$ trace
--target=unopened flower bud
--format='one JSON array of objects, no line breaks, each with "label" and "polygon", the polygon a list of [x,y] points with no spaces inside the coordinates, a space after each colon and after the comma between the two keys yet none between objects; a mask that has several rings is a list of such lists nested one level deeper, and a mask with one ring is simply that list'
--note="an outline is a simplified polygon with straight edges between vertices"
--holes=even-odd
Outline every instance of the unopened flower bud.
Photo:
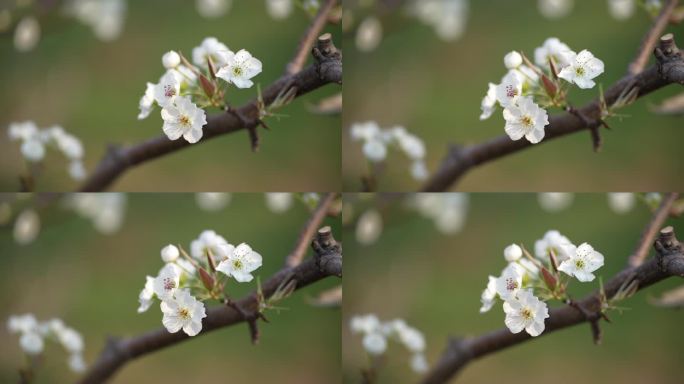
[{"label": "unopened flower bud", "polygon": [[522,64],[523,60],[521,55],[516,51],[512,51],[510,52],[504,56],[504,63],[507,69],[514,69],[518,67]]},{"label": "unopened flower bud", "polygon": [[162,56],[162,63],[165,68],[170,69],[177,67],[180,63],[181,59],[178,53],[174,51],[169,51]]}]

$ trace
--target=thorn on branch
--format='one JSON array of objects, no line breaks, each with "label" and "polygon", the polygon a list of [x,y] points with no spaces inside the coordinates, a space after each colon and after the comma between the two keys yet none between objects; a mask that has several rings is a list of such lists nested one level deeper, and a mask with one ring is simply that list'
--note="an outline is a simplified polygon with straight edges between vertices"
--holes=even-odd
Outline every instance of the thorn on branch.
[{"label": "thorn on branch", "polygon": [[568,105],[566,108],[566,111],[581,120],[583,124],[589,128],[592,140],[593,148],[595,152],[599,152],[601,150],[603,142],[599,130],[602,125],[608,129],[609,129],[608,125],[606,124],[604,120],[600,118],[595,120],[588,117],[579,110],[572,106]]},{"label": "thorn on branch", "polygon": [[252,344],[258,344],[260,336],[260,332],[258,326],[258,321],[261,320],[268,323],[268,319],[259,311],[248,311],[244,309],[236,302],[228,298],[224,300],[224,304],[228,306],[238,312],[242,318],[248,325]]},{"label": "thorn on branch", "polygon": [[252,152],[258,151],[260,143],[260,139],[257,130],[258,126],[263,124],[260,119],[254,119],[254,120],[246,118],[239,110],[234,108],[229,105],[226,105],[225,110],[228,113],[232,115],[239,121],[241,126],[245,127],[248,132],[250,140]]},{"label": "thorn on branch", "polygon": [[675,43],[673,34],[669,33],[662,36],[659,41],[659,45],[654,50],[654,54],[656,58],[658,71],[659,74],[663,79],[673,83],[678,83],[684,86],[684,56]]},{"label": "thorn on branch", "polygon": [[316,237],[312,242],[312,247],[314,251],[315,255],[316,264],[321,272],[331,275],[342,277],[342,250],[341,245],[334,239],[330,226],[326,226],[318,230]]},{"label": "thorn on branch", "polygon": [[312,54],[316,62],[316,68],[320,79],[323,80],[342,84],[342,54],[335,46],[332,40],[332,35],[329,33],[325,33],[318,38],[316,46],[312,48]]},{"label": "thorn on branch", "polygon": [[601,344],[602,338],[602,332],[599,323],[602,318],[603,318],[609,321],[600,311],[591,311],[585,308],[581,303],[571,299],[567,301],[568,305],[578,310],[585,318],[590,324],[594,343],[597,345]]}]

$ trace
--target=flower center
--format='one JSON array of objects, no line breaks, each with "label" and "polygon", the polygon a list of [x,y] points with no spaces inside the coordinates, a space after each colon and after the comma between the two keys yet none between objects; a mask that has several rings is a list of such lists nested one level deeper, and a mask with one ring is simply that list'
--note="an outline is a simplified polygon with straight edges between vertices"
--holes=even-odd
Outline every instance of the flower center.
[{"label": "flower center", "polygon": [[190,126],[190,118],[186,115],[181,115],[179,118],[179,124],[183,126],[183,127],[187,127]]},{"label": "flower center", "polygon": [[580,259],[577,259],[575,262],[576,267],[579,269],[583,269],[585,265],[585,264],[584,260]]},{"label": "flower center", "polygon": [[241,67],[237,66],[234,67],[233,68],[233,75],[236,76],[240,76],[244,73]]},{"label": "flower center", "polygon": [[512,291],[518,288],[518,284],[517,281],[512,278],[507,278],[506,281],[506,288],[508,291]]},{"label": "flower center", "polygon": [[527,307],[524,307],[521,312],[521,316],[526,320],[533,318],[533,314],[531,309]]},{"label": "flower center", "polygon": [[176,91],[174,86],[170,85],[165,85],[164,88],[164,93],[165,97],[169,98],[174,96],[176,95]]},{"label": "flower center", "polygon": [[186,320],[190,318],[190,311],[186,308],[181,308],[178,312],[179,317],[180,317],[184,320]]},{"label": "flower center", "polygon": [[166,277],[168,278],[164,278],[163,283],[163,285],[164,289],[168,291],[174,289],[176,285],[174,280],[170,278]]},{"label": "flower center", "polygon": [[234,260],[233,263],[234,268],[238,270],[241,270],[243,268],[243,264],[241,260]]},{"label": "flower center", "polygon": [[506,88],[506,95],[508,98],[512,98],[518,95],[518,89],[511,85],[507,85]]},{"label": "flower center", "polygon": [[576,67],[575,70],[577,76],[584,76],[585,72],[584,68],[582,67]]},{"label": "flower center", "polygon": [[533,121],[532,117],[528,115],[523,115],[520,120],[521,124],[527,127],[529,127],[533,125]]}]

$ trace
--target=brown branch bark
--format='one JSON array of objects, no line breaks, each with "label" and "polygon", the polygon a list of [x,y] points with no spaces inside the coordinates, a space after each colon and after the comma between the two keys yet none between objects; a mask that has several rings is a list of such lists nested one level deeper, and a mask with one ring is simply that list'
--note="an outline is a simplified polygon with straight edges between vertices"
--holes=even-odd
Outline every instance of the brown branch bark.
[{"label": "brown branch bark", "polygon": [[322,222],[328,214],[330,207],[336,197],[336,193],[328,193],[321,199],[319,204],[310,218],[305,224],[301,231],[293,250],[286,258],[285,266],[292,267],[299,265],[304,257],[307,249],[309,246]]},{"label": "brown branch bark", "polygon": [[629,74],[635,75],[643,71],[647,64],[651,54],[658,42],[659,36],[661,36],[670,21],[671,16],[678,3],[678,0],[669,0],[662,8],[660,13],[654,21],[651,27],[643,39],[635,60],[629,65]]},{"label": "brown branch bark", "polygon": [[[164,327],[138,336],[125,339],[110,338],[98,359],[79,382],[83,384],[98,383],[104,382],[110,378],[129,361],[191,339],[184,332],[169,333]],[[341,248],[330,235],[331,242],[326,243],[322,246],[312,245],[315,256],[294,267],[285,267],[265,281],[262,285],[262,290],[264,297],[268,298],[279,288],[291,282],[295,283],[295,291],[330,276],[341,276],[342,259]],[[255,323],[264,317],[257,309],[258,304],[257,291],[239,300],[227,302],[225,306],[217,306],[207,309],[207,316],[203,321],[202,330],[198,336],[204,335],[218,329],[245,322],[249,325],[252,341],[258,340],[258,330]],[[320,230],[329,234],[329,227],[325,227]],[[339,264],[339,270],[329,267],[335,264]]]},{"label": "brown branch bark", "polygon": [[[245,129],[253,134],[258,126],[263,124],[259,115],[258,100],[253,100],[241,107],[226,112],[208,116],[207,123],[203,129],[204,134],[202,140],[196,144],[190,144],[186,141],[181,139],[171,141],[164,135],[128,147],[110,146],[107,152],[95,170],[81,187],[79,191],[101,191],[108,187],[127,170],[146,162],[201,143],[213,138]],[[329,34],[324,34],[325,39],[319,39],[312,52],[316,62],[293,75],[284,75],[265,89],[262,94],[264,104],[269,105],[279,96],[293,89],[295,97],[306,94],[327,84],[333,83],[342,84],[342,64],[341,55],[332,42]]]},{"label": "brown branch bark", "polygon": [[[451,148],[437,171],[422,187],[421,191],[442,191],[447,190],[456,183],[469,171],[475,167],[531,147],[535,145],[525,140],[512,141],[508,136],[504,135],[478,144],[467,146],[455,146]],[[608,89],[604,94],[606,103],[611,106],[622,95],[626,95],[631,89],[636,89],[638,98],[673,83],[684,84],[684,59],[680,51],[675,46],[671,35],[666,35],[660,41],[660,47],[655,50],[657,64],[635,75],[627,75]],[[562,136],[581,131],[596,129],[601,125],[601,109],[599,100],[595,100],[585,106],[577,109],[578,113],[588,118],[591,124],[586,124],[583,120],[570,113],[551,116],[544,140],[536,145],[540,145]]]},{"label": "brown branch bark", "polygon": [[628,266],[635,267],[641,265],[648,255],[648,251],[656,236],[659,230],[670,215],[673,204],[678,197],[678,193],[671,193],[664,197],[660,205],[654,214],[650,223],[647,225],[642,234],[634,254],[629,257],[628,262]]},{"label": "brown branch bark", "polygon": [[[628,267],[616,275],[604,285],[604,292],[608,299],[614,297],[616,293],[633,282],[638,283],[637,290],[643,289],[655,283],[673,276],[684,277],[684,250],[682,246],[677,240],[672,227],[666,227],[660,231],[659,237],[653,245],[657,253],[655,258],[650,259],[638,267]],[[510,332],[507,327],[474,338],[458,339],[451,339],[441,358],[422,380],[424,384],[444,383],[452,378],[469,363],[477,359],[523,342],[535,339],[524,332],[516,334]],[[546,321],[544,332],[539,336],[544,336],[555,331],[581,323],[588,322],[592,323],[592,331],[596,340],[597,315],[602,315],[600,292],[596,292],[581,300],[575,301],[572,304],[550,310],[549,317]]]},{"label": "brown branch bark", "polygon": [[312,23],[302,37],[296,52],[292,60],[287,64],[285,72],[286,75],[292,75],[302,70],[305,64],[307,57],[315,42],[317,37],[321,32],[325,26],[328,20],[328,16],[332,9],[336,4],[338,0],[327,0],[320,8]]}]

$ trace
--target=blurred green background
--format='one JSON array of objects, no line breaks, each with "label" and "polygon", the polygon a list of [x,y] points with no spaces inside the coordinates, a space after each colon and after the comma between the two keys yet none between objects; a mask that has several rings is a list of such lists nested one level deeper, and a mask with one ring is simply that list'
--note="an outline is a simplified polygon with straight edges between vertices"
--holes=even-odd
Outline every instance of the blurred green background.
[{"label": "blurred green background", "polygon": [[[486,314],[479,314],[481,292],[486,286],[488,274],[497,275],[506,266],[502,249],[512,243],[523,243],[527,249],[534,249],[534,241],[542,237],[547,230],[556,229],[576,243],[588,242],[605,256],[605,265],[596,273],[606,281],[624,267],[651,215],[644,204],[637,205],[631,212],[620,216],[609,209],[605,194],[578,194],[569,209],[551,214],[540,209],[535,194],[471,194],[468,216],[462,233],[447,237],[436,230],[433,223],[397,202],[387,204],[387,197],[354,203],[354,213],[359,214],[370,206],[383,206],[384,229],[377,243],[364,247],[354,240],[355,225],[344,216],[345,264],[343,326],[343,360],[344,382],[359,382],[359,370],[366,362],[360,336],[349,332],[349,319],[355,314],[376,313],[382,321],[400,317],[424,333],[427,343],[426,356],[431,365],[437,361],[450,336],[473,336],[505,327],[500,301]],[[602,323],[604,338],[601,347],[593,344],[589,326],[585,324],[565,329],[476,360],[462,370],[456,383],[545,383],[552,382],[611,383],[681,383],[682,371],[681,346],[684,340],[681,328],[684,314],[680,311],[654,307],[648,300],[667,290],[682,285],[682,279],[671,278],[651,287],[622,303],[629,310],[611,313],[612,324]],[[416,382],[419,377],[408,368],[409,355],[400,345],[390,343],[380,383]],[[579,298],[600,286],[596,279],[593,283],[570,283],[570,293]],[[667,220],[681,233],[684,229],[684,218]],[[548,305],[555,308],[560,303],[554,302]],[[353,199],[345,195],[346,202]]]},{"label": "blurred green background", "polygon": [[[33,312],[40,321],[58,316],[85,336],[85,362],[93,363],[109,335],[125,337],[160,328],[162,315],[156,303],[144,314],[136,313],[138,295],[144,284],[146,274],[155,275],[163,264],[159,256],[161,247],[169,243],[179,243],[187,249],[202,230],[213,229],[232,243],[247,242],[264,257],[263,266],[254,274],[264,280],[282,267],[286,255],[290,252],[309,213],[302,203],[295,204],[284,214],[274,214],[266,208],[263,195],[234,194],[229,206],[218,212],[205,212],[198,209],[192,194],[129,194],[126,216],[121,231],[109,236],[98,233],[89,221],[55,205],[40,210],[43,229],[34,243],[24,246],[17,245],[12,239],[12,226],[0,226],[0,317],[3,322],[0,332],[4,347],[0,349],[0,382],[17,382],[17,369],[23,362],[17,335],[8,335],[4,324],[9,315]],[[218,330],[130,362],[115,377],[113,383],[186,383],[190,382],[283,383],[338,383],[340,375],[340,312],[336,309],[314,307],[308,302],[319,293],[340,283],[338,279],[328,278],[301,290],[280,304],[288,309],[267,314],[270,324],[260,324],[261,340],[257,347],[251,344],[247,326],[242,324]],[[77,377],[66,366],[66,353],[58,346],[47,347],[45,364],[39,372],[37,383],[73,382]],[[227,285],[234,297],[241,297],[256,288],[256,283],[233,284]],[[324,221],[336,234],[340,230],[338,220],[329,218]]]},{"label": "blurred green background", "polygon": [[[623,76],[652,20],[641,8],[627,21],[617,21],[608,14],[607,1],[575,1],[574,9],[567,17],[556,20],[545,19],[538,13],[536,0],[512,1],[500,0],[470,1],[470,12],[465,33],[460,40],[450,43],[439,40],[432,28],[400,12],[384,12],[374,8],[360,8],[354,6],[362,0],[344,3],[353,9],[354,28],[345,32],[345,112],[343,118],[343,184],[346,191],[361,190],[360,176],[367,170],[360,143],[350,141],[349,126],[356,122],[375,120],[383,127],[403,125],[426,142],[428,170],[435,172],[450,143],[472,144],[505,134],[501,108],[488,120],[479,122],[480,103],[486,92],[488,82],[498,83],[505,72],[503,56],[511,50],[521,50],[528,56],[549,37],[558,37],[576,51],[588,49],[605,62],[606,72],[596,79],[606,87]],[[610,119],[611,131],[603,130],[604,148],[598,155],[593,152],[589,132],[570,135],[474,169],[461,180],[458,189],[473,191],[539,191],[550,190],[591,191],[624,190],[635,191],[652,189],[681,190],[684,182],[678,175],[684,171],[680,145],[682,138],[682,118],[654,115],[648,108],[683,90],[680,86],[669,86],[622,110],[628,119]],[[388,163],[379,185],[381,191],[415,191],[420,184],[410,177],[408,160],[400,153],[390,152]],[[369,14],[377,15],[383,25],[384,37],[378,48],[369,53],[359,52],[354,43],[356,27]],[[598,95],[598,87],[591,90],[573,89],[569,100],[579,107]],[[684,40],[684,28],[680,25],[668,27],[676,36]]]},{"label": "blurred green background", "polygon": [[[21,53],[14,49],[11,31],[0,35],[0,82],[2,86],[0,97],[0,127],[6,128],[13,121],[34,120],[40,128],[58,124],[84,141],[86,170],[92,170],[103,155],[108,143],[132,144],[164,134],[158,107],[146,120],[137,121],[138,103],[147,81],[156,82],[164,72],[160,57],[168,50],[179,50],[189,57],[193,48],[207,36],[215,36],[233,50],[246,49],[263,62],[263,72],[252,80],[265,88],[282,74],[310,20],[303,11],[296,8],[288,19],[277,21],[269,18],[263,1],[235,1],[228,14],[217,19],[204,19],[196,12],[194,1],[155,0],[151,1],[129,1],[124,30],[120,38],[110,44],[97,40],[90,28],[70,18],[62,18],[55,14],[41,17],[42,39],[33,52]],[[311,114],[308,109],[322,98],[341,91],[339,86],[327,86],[297,100],[279,112],[288,117],[268,121],[271,131],[261,131],[261,152],[252,153],[246,131],[220,137],[137,167],[124,175],[112,188],[124,191],[204,191],[208,190],[259,191],[285,190],[290,191],[340,189],[340,117]],[[15,191],[19,189],[18,174],[24,170],[18,143],[8,142],[7,133],[0,135],[0,190]],[[67,174],[65,161],[60,154],[50,153],[45,163],[49,165],[38,182],[38,190],[65,191],[75,189],[77,185]],[[245,90],[230,89],[229,100],[234,106],[240,106],[257,95],[256,87]],[[327,28],[339,39],[339,27]]]}]

